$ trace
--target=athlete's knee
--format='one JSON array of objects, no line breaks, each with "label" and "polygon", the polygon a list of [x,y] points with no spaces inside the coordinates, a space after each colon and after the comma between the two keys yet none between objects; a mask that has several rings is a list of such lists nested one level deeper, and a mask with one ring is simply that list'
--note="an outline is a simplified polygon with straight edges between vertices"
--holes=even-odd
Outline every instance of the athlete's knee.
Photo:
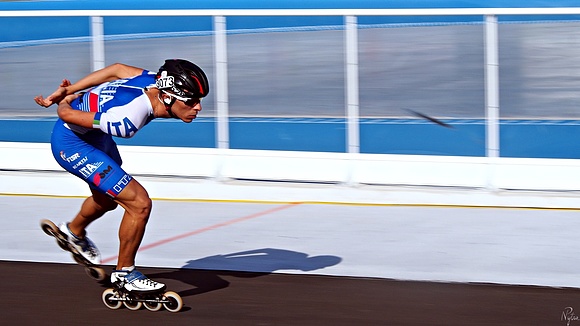
[{"label": "athlete's knee", "polygon": [[152,208],[152,201],[144,187],[138,182],[133,178],[118,196],[117,195],[117,200],[129,214],[135,218],[143,219],[146,221],[148,218]]},{"label": "athlete's knee", "polygon": [[146,193],[142,195],[136,197],[132,202],[130,206],[131,213],[136,217],[147,221],[150,215],[152,207],[152,201]]},{"label": "athlete's knee", "polygon": [[152,207],[152,201],[147,193],[143,187],[139,187],[131,198],[127,200],[122,201],[123,206],[127,212],[135,218],[141,219],[147,221],[149,217]]}]

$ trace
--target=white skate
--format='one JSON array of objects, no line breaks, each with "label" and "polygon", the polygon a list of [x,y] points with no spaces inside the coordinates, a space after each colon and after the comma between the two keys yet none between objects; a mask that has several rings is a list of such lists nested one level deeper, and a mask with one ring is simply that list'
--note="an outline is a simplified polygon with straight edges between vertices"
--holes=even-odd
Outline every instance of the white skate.
[{"label": "white skate", "polygon": [[[40,223],[42,230],[48,235],[55,238],[56,241],[60,248],[71,253],[74,260],[79,264],[85,267],[86,273],[92,278],[98,281],[103,281],[107,276],[103,268],[99,266],[100,262],[100,256],[97,249],[91,241],[86,238],[75,243],[75,239],[77,239],[70,231],[66,225],[62,225],[59,227],[51,221],[47,219],[43,219]],[[84,250],[82,248],[90,247]]]},{"label": "white skate", "polygon": [[89,262],[94,265],[101,265],[101,258],[100,253],[98,249],[94,243],[85,235],[85,238],[80,238],[73,234],[68,227],[68,223],[63,223],[58,227],[62,233],[67,236],[67,240],[71,248],[71,249],[75,250],[84,258]]},{"label": "white skate", "polygon": [[176,293],[172,291],[165,292],[166,285],[156,282],[134,269],[130,271],[126,270],[115,270],[111,275],[111,282],[115,288],[109,288],[104,291],[102,295],[102,299],[105,305],[111,309],[119,309],[122,305],[131,310],[138,310],[144,306],[147,310],[154,311],[158,311],[163,307],[172,312],[179,312],[183,306],[182,298]]},{"label": "white skate", "polygon": [[148,278],[140,272],[135,269],[131,271],[120,270],[116,270],[111,273],[111,283],[116,285],[118,288],[122,288],[129,292],[138,293],[146,293],[159,292],[165,290],[166,286],[165,284],[154,281]]}]

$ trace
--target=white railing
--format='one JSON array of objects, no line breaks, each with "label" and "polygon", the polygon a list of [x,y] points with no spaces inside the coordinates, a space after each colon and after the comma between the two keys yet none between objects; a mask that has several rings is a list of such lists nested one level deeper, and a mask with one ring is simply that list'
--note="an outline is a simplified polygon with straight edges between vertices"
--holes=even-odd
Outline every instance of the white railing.
[{"label": "white railing", "polygon": [[228,115],[228,90],[226,16],[344,16],[345,40],[346,101],[345,114],[347,118],[347,150],[351,153],[358,153],[360,147],[359,138],[358,65],[357,16],[481,16],[485,24],[485,36],[486,120],[486,156],[491,157],[499,157],[499,92],[498,57],[497,16],[504,15],[580,15],[580,8],[459,8],[437,9],[208,9],[198,10],[194,9],[174,10],[28,10],[0,11],[0,17],[69,17],[82,16],[91,17],[92,49],[92,66],[94,71],[105,66],[105,50],[102,17],[115,16],[211,16],[214,21],[214,61],[216,69],[215,83],[216,87],[217,148],[229,148]]},{"label": "white railing", "polygon": [[[217,149],[149,148],[125,148],[127,169],[133,173],[148,175],[171,175],[195,177],[320,182],[347,185],[364,184],[467,187],[491,190],[504,189],[569,191],[580,190],[580,163],[575,160],[509,159],[499,157],[499,98],[497,17],[501,15],[539,15],[580,14],[580,8],[476,8],[470,9],[351,9],[233,10],[90,10],[0,11],[0,17],[92,16],[93,68],[97,69],[104,65],[103,16],[212,16],[214,21],[214,36],[216,77]],[[359,154],[358,115],[358,71],[357,16],[458,16],[463,15],[481,15],[485,25],[486,108],[487,128],[486,145],[487,157],[472,158]],[[348,153],[312,153],[229,150],[228,128],[227,37],[227,16],[344,16],[345,38],[346,104]],[[45,145],[26,147],[5,142],[0,148],[0,157],[7,158],[2,160],[0,170],[58,170]],[[151,153],[163,152],[163,160],[174,162],[196,162],[197,173],[191,176],[191,166],[185,163],[181,166],[157,164]],[[38,155],[43,156],[44,160],[38,160]],[[158,170],[165,167],[167,171]]]},{"label": "white railing", "polygon": [[524,15],[575,15],[580,14],[580,7],[553,7],[549,8],[443,8],[399,9],[180,9],[150,10],[146,9],[140,10],[22,10],[0,11],[0,17],[73,17],[84,16],[88,17],[95,16],[208,16],[449,16]]}]

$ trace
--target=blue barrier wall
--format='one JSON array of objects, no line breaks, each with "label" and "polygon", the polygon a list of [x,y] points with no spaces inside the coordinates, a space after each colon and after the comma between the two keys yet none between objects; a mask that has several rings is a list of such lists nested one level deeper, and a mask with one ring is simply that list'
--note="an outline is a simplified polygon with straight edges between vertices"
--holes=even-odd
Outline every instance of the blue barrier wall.
[{"label": "blue barrier wall", "polygon": [[[361,124],[361,153],[472,156],[485,156],[485,127],[483,120],[445,120],[452,128],[446,128],[420,120],[386,119],[362,119]],[[234,118],[230,121],[231,149],[279,150],[327,152],[346,152],[345,130],[346,124],[344,119],[279,119],[267,119]],[[508,120],[501,123],[502,132],[500,142],[503,157],[530,157],[576,159],[580,158],[580,121],[536,121]],[[216,145],[215,132],[215,118],[199,118],[191,124],[186,124],[173,120],[164,120],[154,121],[130,139],[116,139],[117,143],[123,145],[212,148]],[[0,141],[19,142],[38,142],[45,143],[50,141],[50,135],[55,119],[0,120]]]},{"label": "blue barrier wall", "polygon": [[[413,154],[485,156],[485,128],[483,119],[445,119],[452,128],[446,128],[418,119],[360,119],[361,153]],[[321,1],[305,1],[301,3],[294,1],[175,1],[167,2],[143,0],[139,1],[88,1],[50,1],[0,2],[0,10],[109,9],[263,9],[296,8],[465,8],[492,7],[579,7],[577,1],[499,1]],[[344,118],[247,118],[235,117],[230,120],[230,147],[236,149],[292,150],[304,151],[346,152],[346,124]],[[575,140],[580,136],[578,119],[502,120],[500,137],[501,157],[515,157],[580,158],[580,147]],[[86,38],[90,34],[88,17],[51,18],[47,17],[23,18],[0,18],[0,28],[11,33],[0,33],[0,48],[34,45],[34,43],[17,43],[21,41],[49,40],[48,42],[61,42],[65,38]],[[119,139],[119,144],[155,146],[215,147],[215,119],[203,117],[190,126],[173,121],[155,121],[131,140]],[[212,28],[212,17],[157,17],[153,20],[149,17],[105,17],[105,35],[149,33],[197,32],[201,35],[209,35]],[[343,25],[343,17],[228,17],[228,30],[239,29]],[[0,120],[0,141],[48,142],[54,119]],[[358,24],[446,22],[481,22],[482,17],[360,17]],[[542,19],[561,20],[576,20],[576,16],[518,17],[501,17],[502,20]]]}]

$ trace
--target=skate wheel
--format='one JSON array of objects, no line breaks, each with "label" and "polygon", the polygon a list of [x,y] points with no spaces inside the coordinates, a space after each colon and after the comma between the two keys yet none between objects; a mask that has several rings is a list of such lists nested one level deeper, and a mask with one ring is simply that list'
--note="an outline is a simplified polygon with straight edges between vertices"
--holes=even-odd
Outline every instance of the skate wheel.
[{"label": "skate wheel", "polygon": [[56,235],[58,228],[53,222],[47,219],[43,219],[42,221],[41,219],[40,225],[43,231],[48,235],[54,237],[56,237]]},{"label": "skate wheel", "polygon": [[106,276],[106,274],[104,270],[102,268],[98,267],[85,267],[85,271],[87,274],[87,275],[96,280],[100,282],[101,281],[105,280]]},{"label": "skate wheel", "polygon": [[132,300],[131,298],[126,298],[128,299],[127,301],[123,301],[123,303],[127,309],[135,311],[135,310],[139,310],[142,306],[142,302]]},{"label": "skate wheel", "polygon": [[183,305],[183,302],[181,297],[176,293],[172,291],[169,291],[164,293],[164,299],[168,302],[164,302],[163,304],[166,309],[171,312],[176,312],[180,311]]},{"label": "skate wheel", "polygon": [[62,250],[70,252],[70,250],[68,244],[65,243],[61,241],[57,238],[57,243]]},{"label": "skate wheel", "polygon": [[80,258],[76,255],[72,253],[71,254],[71,255],[75,262],[81,265],[85,265],[85,262]]},{"label": "skate wheel", "polygon": [[147,310],[152,311],[159,311],[162,307],[162,303],[160,302],[145,301],[143,304]]},{"label": "skate wheel", "polygon": [[43,219],[45,220],[41,220],[40,225],[44,233],[56,239],[58,244],[60,248],[66,251],[71,251],[66,243],[62,241],[62,236],[60,235],[60,231],[56,225],[51,221],[47,219]]},{"label": "skate wheel", "polygon": [[115,291],[111,288],[109,288],[104,291],[102,295],[102,299],[105,305],[109,308],[114,310],[118,309],[122,306],[122,302],[119,300],[114,300],[118,298],[117,297]]}]

